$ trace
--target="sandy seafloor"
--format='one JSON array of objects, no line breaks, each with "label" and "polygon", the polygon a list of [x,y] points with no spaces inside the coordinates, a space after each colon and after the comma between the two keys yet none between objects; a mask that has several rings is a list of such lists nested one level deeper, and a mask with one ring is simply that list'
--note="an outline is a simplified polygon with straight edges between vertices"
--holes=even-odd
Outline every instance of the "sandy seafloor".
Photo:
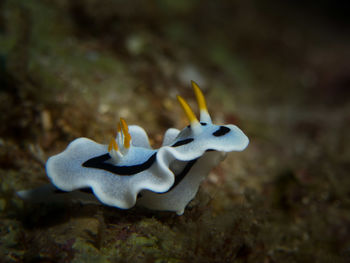
[{"label": "sandy seafloor", "polygon": [[[350,262],[350,60],[349,17],[346,13],[344,1],[309,1],[305,3],[249,0],[245,1],[133,1],[91,0],[87,1],[4,0],[0,4],[0,262],[265,262]],[[47,158],[65,149],[69,142],[78,137],[87,137],[101,143],[108,143],[120,117],[145,128],[154,147],[158,147],[166,130],[171,127],[181,129],[189,124],[176,100],[177,93],[186,98],[195,109],[194,95],[190,87],[190,79],[197,81],[203,89],[213,121],[218,124],[231,123],[238,125],[250,138],[250,144],[244,152],[230,153],[226,160],[213,170],[202,184],[196,197],[180,217],[171,212],[159,212],[138,208],[122,210],[105,206],[74,204],[57,205],[51,204],[41,205],[24,202],[15,196],[15,191],[36,187],[49,182],[44,167]]]}]

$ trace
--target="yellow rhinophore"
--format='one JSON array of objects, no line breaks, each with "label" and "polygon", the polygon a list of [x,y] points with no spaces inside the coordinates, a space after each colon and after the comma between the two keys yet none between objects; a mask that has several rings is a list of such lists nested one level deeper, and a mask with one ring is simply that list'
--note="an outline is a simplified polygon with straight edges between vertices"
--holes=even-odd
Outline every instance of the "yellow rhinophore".
[{"label": "yellow rhinophore", "polygon": [[177,98],[185,113],[189,120],[191,124],[199,123],[199,122],[189,105],[182,97],[178,95]]},{"label": "yellow rhinophore", "polygon": [[199,107],[200,113],[200,121],[203,122],[212,123],[211,118],[208,112],[206,101],[204,96],[201,90],[197,84],[193,81],[191,81],[192,86],[194,90],[197,101]]},{"label": "yellow rhinophore", "polygon": [[190,122],[190,125],[192,130],[195,134],[199,134],[201,131],[201,126],[199,122],[189,105],[182,97],[178,95],[177,98],[184,111]]},{"label": "yellow rhinophore", "polygon": [[198,104],[200,111],[203,111],[208,112],[207,105],[206,106],[206,101],[202,92],[197,84],[193,81],[191,81],[192,86],[194,90],[195,94]]}]

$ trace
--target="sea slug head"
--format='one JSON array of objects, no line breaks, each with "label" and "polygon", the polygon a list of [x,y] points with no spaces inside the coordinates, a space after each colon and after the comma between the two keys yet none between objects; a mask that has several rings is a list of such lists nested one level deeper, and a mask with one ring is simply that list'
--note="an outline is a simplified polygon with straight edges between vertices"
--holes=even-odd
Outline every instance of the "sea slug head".
[{"label": "sea slug head", "polygon": [[189,158],[193,158],[196,154],[198,157],[206,151],[220,151],[224,152],[237,151],[242,151],[247,147],[249,140],[247,136],[236,126],[231,124],[221,125],[213,124],[207,109],[206,101],[198,85],[193,80],[191,83],[195,93],[200,113],[200,119],[198,120],[188,103],[180,96],[177,97],[178,100],[190,122],[190,125],[185,128],[180,132],[175,140],[175,143],[171,146],[176,147],[183,153],[186,152],[193,152]]}]

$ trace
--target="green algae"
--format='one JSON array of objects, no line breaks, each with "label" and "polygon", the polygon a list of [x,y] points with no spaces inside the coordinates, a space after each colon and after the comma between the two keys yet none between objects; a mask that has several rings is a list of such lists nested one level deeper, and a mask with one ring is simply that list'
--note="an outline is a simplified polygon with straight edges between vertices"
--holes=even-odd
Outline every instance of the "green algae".
[{"label": "green algae", "polygon": [[104,253],[102,253],[96,248],[92,245],[88,243],[83,239],[78,238],[80,239],[77,239],[72,247],[75,251],[75,256],[71,262],[97,262],[101,263],[110,262]]}]

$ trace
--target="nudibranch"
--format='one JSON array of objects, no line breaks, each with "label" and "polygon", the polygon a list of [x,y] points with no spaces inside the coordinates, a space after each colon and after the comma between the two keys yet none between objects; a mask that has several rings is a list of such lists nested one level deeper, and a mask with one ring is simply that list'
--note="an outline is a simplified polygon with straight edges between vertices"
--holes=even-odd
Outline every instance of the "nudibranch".
[{"label": "nudibranch", "polygon": [[155,210],[175,211],[179,215],[183,214],[186,206],[195,196],[201,182],[208,174],[213,167],[223,160],[227,152],[244,150],[249,142],[247,137],[236,125],[217,125],[213,124],[207,109],[206,101],[198,85],[191,81],[200,111],[200,121],[195,115],[189,105],[181,96],[176,96],[179,102],[191,124],[180,131],[172,127],[165,132],[162,147],[153,150],[149,143],[148,137],[144,129],[135,125],[128,125],[122,117],[117,127],[116,137],[111,139],[109,145],[100,144],[86,138],[79,138],[70,143],[64,151],[49,158],[46,164],[46,172],[53,186],[43,187],[38,190],[19,191],[19,195],[26,199],[44,198],[50,200],[48,196],[50,191],[57,195],[68,194],[72,197],[91,200],[93,194],[101,203],[123,209],[131,208],[136,204]]}]

